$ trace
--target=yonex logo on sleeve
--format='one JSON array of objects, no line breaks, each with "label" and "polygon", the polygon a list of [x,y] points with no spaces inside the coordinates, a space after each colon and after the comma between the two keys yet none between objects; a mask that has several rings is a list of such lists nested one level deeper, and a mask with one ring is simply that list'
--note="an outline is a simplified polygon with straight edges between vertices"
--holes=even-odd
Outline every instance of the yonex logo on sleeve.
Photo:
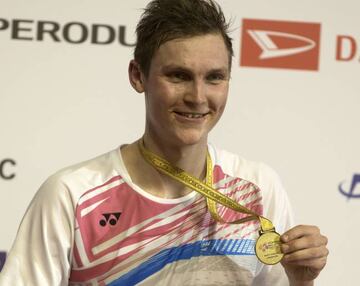
[{"label": "yonex logo on sleeve", "polygon": [[242,35],[241,56],[241,66],[280,68],[310,70],[319,70],[319,65],[320,28],[320,24],[316,23],[290,22],[282,21],[243,19]]},{"label": "yonex logo on sleeve", "polygon": [[117,212],[115,213],[106,213],[102,214],[102,218],[99,221],[100,226],[104,227],[109,224],[111,226],[115,226],[117,223],[121,215],[121,212]]}]

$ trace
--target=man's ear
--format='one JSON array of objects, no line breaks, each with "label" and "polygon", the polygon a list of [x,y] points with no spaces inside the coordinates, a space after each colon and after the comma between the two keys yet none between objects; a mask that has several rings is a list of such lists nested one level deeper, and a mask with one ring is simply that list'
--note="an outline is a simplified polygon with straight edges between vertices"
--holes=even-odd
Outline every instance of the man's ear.
[{"label": "man's ear", "polygon": [[128,70],[129,80],[134,89],[139,93],[140,93],[144,92],[145,88],[144,87],[144,75],[141,71],[140,66],[135,60],[131,60],[129,64]]}]

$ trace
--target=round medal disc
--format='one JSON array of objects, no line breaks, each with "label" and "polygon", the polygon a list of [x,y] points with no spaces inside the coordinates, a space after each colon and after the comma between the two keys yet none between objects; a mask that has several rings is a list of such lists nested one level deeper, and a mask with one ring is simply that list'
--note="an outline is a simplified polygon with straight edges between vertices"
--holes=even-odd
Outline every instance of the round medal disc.
[{"label": "round medal disc", "polygon": [[262,233],[258,239],[257,239],[255,247],[255,251],[256,255],[261,262],[268,265],[273,265],[279,263],[282,258],[284,254],[281,252],[280,245],[281,245],[280,236],[277,232],[273,231],[269,231],[271,232],[266,232]]}]

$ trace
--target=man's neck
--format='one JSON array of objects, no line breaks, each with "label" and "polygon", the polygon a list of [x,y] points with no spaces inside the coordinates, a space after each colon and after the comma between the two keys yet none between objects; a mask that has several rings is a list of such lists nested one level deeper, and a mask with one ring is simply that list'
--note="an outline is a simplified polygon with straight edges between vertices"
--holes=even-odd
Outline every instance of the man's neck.
[{"label": "man's neck", "polygon": [[[138,141],[133,143],[122,148],[121,152],[124,160],[125,165],[133,182],[144,190],[156,196],[166,198],[175,198],[183,196],[192,191],[180,183],[157,170],[145,160],[142,156],[138,146]],[[180,168],[195,177],[202,179],[205,177],[206,171],[206,160],[207,144],[202,144],[187,146],[180,148],[170,145],[164,146],[160,146],[151,140],[144,138],[144,145],[147,149],[170,162],[171,164]]]},{"label": "man's neck", "polygon": [[145,148],[166,160],[174,166],[176,166],[182,169],[193,176],[199,178],[205,174],[206,163],[207,143],[206,141],[200,142],[196,144],[188,145],[179,145],[175,143],[169,142],[165,142],[161,140],[155,141],[149,136],[145,134],[143,138],[142,138]]}]

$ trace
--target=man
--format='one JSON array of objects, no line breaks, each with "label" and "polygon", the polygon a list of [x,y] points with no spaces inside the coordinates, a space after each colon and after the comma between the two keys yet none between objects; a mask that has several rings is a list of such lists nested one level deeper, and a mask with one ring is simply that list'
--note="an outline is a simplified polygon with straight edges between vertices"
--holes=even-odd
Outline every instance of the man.
[{"label": "man", "polygon": [[[222,115],[227,99],[233,50],[224,17],[219,6],[209,0],[154,0],[147,7],[137,27],[138,39],[134,57],[129,66],[129,79],[136,92],[145,93],[146,113],[145,132],[139,140],[91,160],[65,169],[50,177],[39,190],[26,214],[0,279],[0,285],[251,285],[311,285],[325,265],[328,252],[326,248],[327,239],[313,226],[292,226],[291,210],[287,198],[275,173],[265,165],[248,161],[208,144],[208,134]],[[249,212],[270,219],[281,234],[281,249],[284,254],[280,264],[265,267],[255,256],[254,247],[260,225],[257,220],[249,220],[239,224],[228,224],[248,216],[208,200],[181,182],[187,179],[175,180],[177,167],[189,174],[246,207]],[[166,159],[171,174],[166,174],[151,163],[152,158]]]}]

